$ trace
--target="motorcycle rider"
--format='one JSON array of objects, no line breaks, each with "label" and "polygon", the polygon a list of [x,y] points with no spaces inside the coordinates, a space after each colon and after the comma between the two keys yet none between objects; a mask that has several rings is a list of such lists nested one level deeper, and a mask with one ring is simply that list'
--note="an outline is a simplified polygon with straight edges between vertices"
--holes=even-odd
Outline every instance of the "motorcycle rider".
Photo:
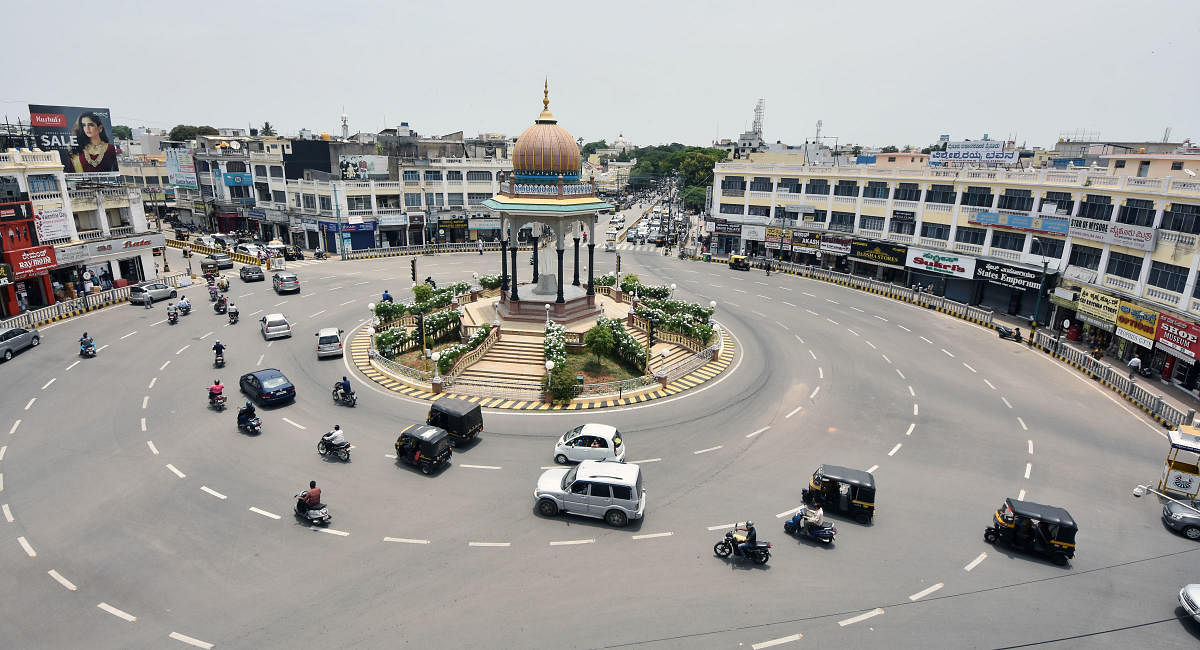
[{"label": "motorcycle rider", "polygon": [[227,311],[227,305],[228,303],[226,298],[223,294],[215,303],[214,308],[217,312]]},{"label": "motorcycle rider", "polygon": [[223,358],[224,354],[225,347],[218,339],[214,344],[212,348],[214,352],[214,362],[217,357]]},{"label": "motorcycle rider", "polygon": [[175,304],[169,302],[167,306],[167,313],[169,318],[173,316],[176,317],[178,316],[178,310]]},{"label": "motorcycle rider", "polygon": [[319,506],[321,502],[321,490],[317,486],[315,481],[310,481],[309,486],[309,490],[305,491],[297,502],[296,509],[297,513],[304,514],[309,509]]},{"label": "motorcycle rider", "polygon": [[390,303],[394,302],[392,297],[389,292],[385,289],[382,294],[381,298],[381,302],[386,302]]},{"label": "motorcycle rider", "polygon": [[182,296],[179,300],[177,304],[178,309],[185,312],[191,310],[191,305],[186,296]]},{"label": "motorcycle rider", "polygon": [[89,336],[87,332],[85,331],[79,340],[80,344],[81,351],[89,348],[93,348],[94,344],[93,339]]},{"label": "motorcycle rider", "polygon": [[256,417],[256,413],[255,408],[251,402],[247,401],[244,406],[239,409],[237,416],[237,423],[239,427],[245,427],[250,421]]},{"label": "motorcycle rider", "polygon": [[[734,538],[738,555],[745,557],[748,549],[754,545],[756,541],[756,529],[753,522],[748,520],[741,527],[735,527]],[[737,531],[745,531],[741,534]]]},{"label": "motorcycle rider", "polygon": [[338,392],[337,395],[339,400],[354,394],[347,377],[343,376],[341,382],[335,382],[335,388]]},{"label": "motorcycle rider", "polygon": [[805,507],[802,514],[802,524],[810,531],[821,528],[823,524],[823,508],[819,505],[815,505],[810,507]]},{"label": "motorcycle rider", "polygon": [[424,282],[429,285],[436,291],[437,287],[436,282],[433,280],[431,276],[427,276],[427,277]]},{"label": "motorcycle rider", "polygon": [[332,430],[323,435],[322,438],[331,449],[336,449],[345,445],[346,441],[343,430],[341,430],[340,425],[335,425]]},{"label": "motorcycle rider", "polygon": [[213,384],[208,387],[209,399],[210,404],[215,403],[218,397],[220,397],[223,393],[223,388],[224,388],[219,379],[214,379]]},{"label": "motorcycle rider", "polygon": [[227,278],[223,277],[218,277],[216,283],[218,288],[223,292],[228,291],[229,289],[229,282]]},{"label": "motorcycle rider", "polygon": [[227,307],[227,313],[230,319],[231,324],[236,321],[239,315],[239,311],[237,307],[234,303],[230,302]]}]

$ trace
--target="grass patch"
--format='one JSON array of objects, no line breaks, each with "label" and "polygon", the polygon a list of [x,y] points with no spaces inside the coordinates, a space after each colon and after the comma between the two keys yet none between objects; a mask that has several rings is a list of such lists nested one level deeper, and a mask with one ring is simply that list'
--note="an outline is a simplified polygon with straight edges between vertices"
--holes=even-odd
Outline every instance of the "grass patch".
[{"label": "grass patch", "polygon": [[565,366],[571,376],[584,376],[585,383],[592,384],[631,379],[641,376],[641,373],[632,373],[622,365],[608,358],[602,358],[598,364],[591,353],[568,353],[566,357]]}]

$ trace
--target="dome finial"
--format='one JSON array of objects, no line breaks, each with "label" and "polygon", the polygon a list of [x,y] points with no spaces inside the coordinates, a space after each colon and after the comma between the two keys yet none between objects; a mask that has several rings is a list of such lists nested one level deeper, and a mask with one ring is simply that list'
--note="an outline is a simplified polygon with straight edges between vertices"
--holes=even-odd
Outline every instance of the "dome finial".
[{"label": "dome finial", "polygon": [[544,110],[548,110],[549,99],[548,98],[548,76],[546,76],[544,84],[544,98],[543,100]]}]

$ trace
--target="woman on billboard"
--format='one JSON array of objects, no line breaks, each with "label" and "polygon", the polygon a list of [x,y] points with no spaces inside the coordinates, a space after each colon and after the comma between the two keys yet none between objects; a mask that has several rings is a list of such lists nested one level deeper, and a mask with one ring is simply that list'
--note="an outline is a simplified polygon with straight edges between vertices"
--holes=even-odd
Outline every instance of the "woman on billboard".
[{"label": "woman on billboard", "polygon": [[118,172],[118,166],[115,147],[110,143],[102,121],[95,112],[86,111],[80,114],[72,133],[72,145],[69,158],[70,171],[77,173],[108,172]]}]

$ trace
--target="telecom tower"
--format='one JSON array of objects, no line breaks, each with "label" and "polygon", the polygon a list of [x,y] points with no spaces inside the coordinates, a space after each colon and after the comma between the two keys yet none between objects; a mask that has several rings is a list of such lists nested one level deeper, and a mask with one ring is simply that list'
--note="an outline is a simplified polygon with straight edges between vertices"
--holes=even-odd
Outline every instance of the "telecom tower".
[{"label": "telecom tower", "polygon": [[754,112],[754,118],[752,132],[761,138],[763,134],[763,125],[765,109],[765,98],[758,98]]}]

